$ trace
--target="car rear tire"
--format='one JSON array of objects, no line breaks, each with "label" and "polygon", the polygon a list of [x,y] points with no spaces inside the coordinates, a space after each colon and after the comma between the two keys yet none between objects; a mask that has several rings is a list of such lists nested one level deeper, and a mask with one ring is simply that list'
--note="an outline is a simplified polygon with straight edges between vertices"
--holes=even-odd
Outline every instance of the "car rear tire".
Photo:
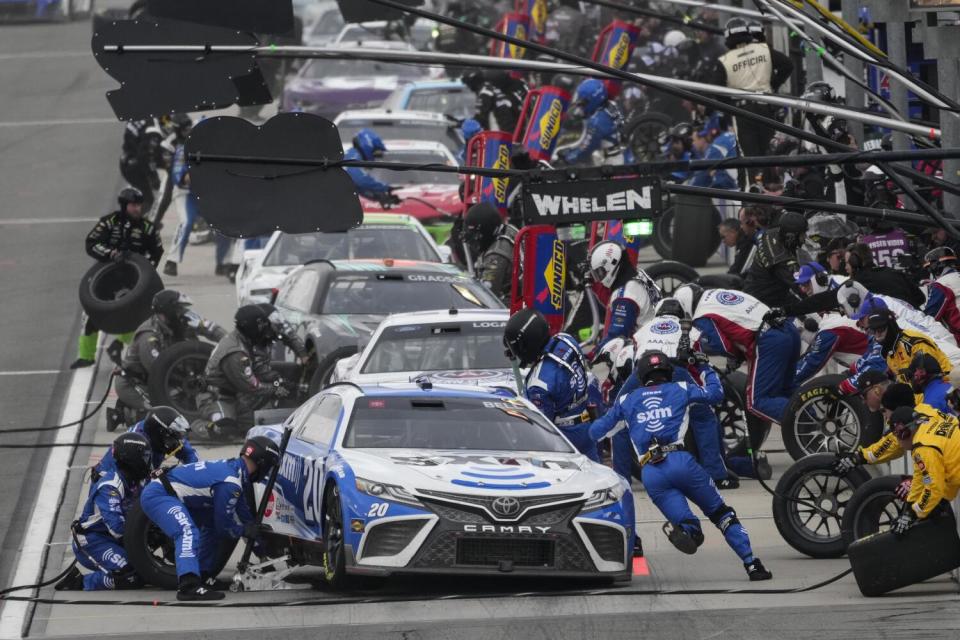
[{"label": "car rear tire", "polygon": [[894,475],[874,478],[857,488],[847,505],[842,519],[841,532],[846,545],[872,534],[888,530],[897,518],[903,502],[896,496],[895,490],[902,480],[901,476]]},{"label": "car rear tire", "polygon": [[831,471],[836,458],[833,454],[819,454],[806,457],[793,464],[780,479],[776,486],[773,501],[773,513],[775,525],[786,542],[799,552],[814,558],[835,558],[843,555],[847,545],[841,533],[841,522],[855,490],[871,479],[870,472],[860,466],[841,478]]},{"label": "car rear tire", "polygon": [[845,377],[841,374],[832,374],[817,377],[805,383],[795,392],[786,409],[782,425],[783,438],[786,449],[795,461],[808,455],[827,452],[832,453],[851,451],[876,441],[881,435],[883,426],[878,414],[871,414],[860,396],[845,396],[838,400],[831,399],[831,394]]},{"label": "car rear tire", "polygon": [[163,282],[153,265],[143,255],[131,253],[123,262],[99,262],[92,266],[83,277],[79,286],[79,296],[81,305],[95,327],[106,333],[117,334],[133,331],[150,316],[152,297],[163,288]]},{"label": "car rear tire", "polygon": [[646,273],[660,288],[664,296],[670,296],[681,285],[698,279],[699,275],[695,269],[683,263],[670,260],[664,260],[647,266],[639,265]]},{"label": "car rear tire", "polygon": [[151,367],[148,377],[148,392],[152,406],[170,406],[180,412],[190,422],[202,417],[197,401],[197,396],[207,387],[203,376],[206,365],[215,346],[205,342],[189,340],[177,343],[162,351]]}]

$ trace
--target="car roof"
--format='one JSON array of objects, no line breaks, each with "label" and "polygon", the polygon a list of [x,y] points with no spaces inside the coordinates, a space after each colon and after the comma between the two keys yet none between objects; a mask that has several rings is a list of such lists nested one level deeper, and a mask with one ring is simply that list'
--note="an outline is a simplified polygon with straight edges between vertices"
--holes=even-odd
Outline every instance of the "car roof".
[{"label": "car roof", "polygon": [[338,272],[388,272],[411,273],[438,274],[461,276],[466,280],[470,279],[468,275],[452,264],[384,258],[386,259],[321,260],[309,262],[305,267],[324,268],[331,268]]},{"label": "car roof", "polygon": [[346,110],[341,112],[335,119],[335,124],[339,124],[346,120],[357,119],[400,120],[415,120],[424,122],[426,124],[441,124],[445,126],[450,126],[451,122],[447,117],[439,113],[424,111],[402,110],[369,109],[360,109],[358,110]]},{"label": "car roof", "polygon": [[442,322],[447,323],[459,321],[467,322],[489,320],[501,320],[505,321],[511,316],[508,309],[460,309],[456,310],[440,309],[438,310],[431,310],[397,313],[389,315],[380,325],[385,326],[395,326],[416,323]]},{"label": "car roof", "polygon": [[491,399],[501,401],[508,400],[503,396],[498,394],[494,391],[476,387],[466,387],[462,385],[449,385],[435,384],[424,389],[416,383],[398,382],[396,383],[386,383],[354,385],[363,397],[409,397]]}]

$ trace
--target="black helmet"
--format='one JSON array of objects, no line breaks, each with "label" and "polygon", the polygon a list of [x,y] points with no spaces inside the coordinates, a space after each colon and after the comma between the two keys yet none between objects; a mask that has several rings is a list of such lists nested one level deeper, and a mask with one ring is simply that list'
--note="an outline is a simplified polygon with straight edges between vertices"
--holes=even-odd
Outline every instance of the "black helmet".
[{"label": "black helmet", "polygon": [[267,344],[275,338],[275,332],[271,320],[271,315],[277,311],[272,305],[265,303],[251,304],[240,307],[235,314],[235,325],[240,334],[254,344]]},{"label": "black helmet", "polygon": [[792,211],[785,211],[780,217],[778,221],[779,235],[781,240],[788,250],[793,251],[799,248],[803,242],[803,236],[809,227],[806,219],[803,214]]},{"label": "black helmet", "polygon": [[[479,253],[485,251],[494,241],[500,228],[503,223],[502,218],[497,208],[489,202],[481,202],[470,207],[465,216],[462,235],[465,241],[469,244],[471,249]],[[479,256],[473,256],[475,260]]]},{"label": "black helmet", "polygon": [[248,458],[256,464],[256,469],[250,476],[251,481],[256,482],[266,478],[272,468],[280,462],[280,452],[279,445],[266,436],[256,436],[246,440],[240,452],[240,456]]},{"label": "black helmet", "polygon": [[673,367],[668,356],[661,351],[651,350],[643,353],[637,360],[634,370],[638,379],[642,385],[657,384],[670,381],[673,375]]},{"label": "black helmet", "polygon": [[826,103],[835,103],[839,102],[833,88],[829,83],[822,81],[818,81],[810,84],[806,87],[805,91],[801,97],[808,100],[813,100]]},{"label": "black helmet", "polygon": [[901,407],[908,407],[912,409],[915,405],[916,399],[913,391],[909,384],[901,383],[895,383],[888,386],[882,395],[881,400],[883,408],[893,411]]},{"label": "black helmet", "polygon": [[508,357],[519,360],[520,366],[526,367],[532,365],[542,353],[550,338],[550,331],[549,326],[543,315],[534,309],[526,308],[515,313],[508,320],[504,329],[504,344],[507,350]]},{"label": "black helmet", "polygon": [[685,313],[680,301],[671,297],[667,298],[664,298],[657,304],[655,312],[655,317],[668,316],[673,316],[679,318],[685,318]]},{"label": "black helmet", "polygon": [[724,34],[725,44],[728,49],[763,38],[763,29],[759,24],[741,17],[735,17],[728,20],[724,28]]},{"label": "black helmet", "polygon": [[133,432],[126,432],[117,437],[112,444],[112,454],[117,468],[129,481],[138,482],[147,478],[153,470],[151,445],[147,437],[141,434]]},{"label": "black helmet", "polygon": [[690,142],[694,129],[693,125],[688,122],[680,122],[669,128],[664,135],[664,143],[676,140],[684,141],[686,143]]},{"label": "black helmet", "polygon": [[922,352],[918,352],[913,357],[907,371],[908,378],[914,391],[919,392],[923,390],[929,382],[943,376],[943,371],[939,363],[935,357],[928,353]]},{"label": "black helmet", "polygon": [[908,437],[915,432],[923,418],[922,414],[917,414],[912,406],[902,406],[895,409],[889,418],[890,431],[900,438]]},{"label": "black helmet", "polygon": [[944,246],[933,249],[925,254],[923,266],[929,271],[934,278],[939,277],[947,267],[955,267],[957,258],[955,252],[949,247]]},{"label": "black helmet", "polygon": [[127,186],[120,191],[118,195],[118,201],[121,211],[126,211],[126,204],[133,203],[142,204],[144,201],[144,194],[138,189],[131,186]]},{"label": "black helmet", "polygon": [[180,448],[190,429],[190,425],[186,418],[170,406],[159,406],[151,409],[144,420],[144,432],[153,450],[168,456],[175,454]]},{"label": "black helmet", "polygon": [[179,319],[192,304],[192,300],[187,296],[175,290],[169,289],[164,289],[154,295],[151,304],[151,309],[154,314],[160,316],[162,321],[172,329],[175,329]]}]

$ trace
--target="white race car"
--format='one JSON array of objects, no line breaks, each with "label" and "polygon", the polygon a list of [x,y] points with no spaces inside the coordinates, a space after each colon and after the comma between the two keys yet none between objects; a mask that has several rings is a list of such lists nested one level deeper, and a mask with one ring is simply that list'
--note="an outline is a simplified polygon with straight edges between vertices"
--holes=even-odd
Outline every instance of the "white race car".
[{"label": "white race car", "polygon": [[345,233],[324,233],[290,234],[276,230],[262,250],[248,250],[244,252],[236,276],[236,291],[239,305],[272,301],[273,292],[290,272],[299,266],[313,260],[374,259],[389,258],[430,262],[448,262],[450,258],[450,247],[438,246],[428,231],[412,216],[399,214],[366,213],[362,225]]},{"label": "white race car", "polygon": [[360,385],[425,380],[439,384],[471,385],[488,389],[501,389],[515,395],[517,387],[510,363],[505,354],[502,340],[504,327],[510,312],[502,309],[478,309],[474,310],[441,310],[393,314],[383,320],[361,352],[337,362],[331,378],[331,382],[352,382]]}]

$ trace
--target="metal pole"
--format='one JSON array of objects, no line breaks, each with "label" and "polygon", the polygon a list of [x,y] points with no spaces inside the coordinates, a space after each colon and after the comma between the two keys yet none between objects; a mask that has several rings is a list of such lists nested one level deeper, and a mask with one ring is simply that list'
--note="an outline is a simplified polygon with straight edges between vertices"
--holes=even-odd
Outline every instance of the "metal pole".
[{"label": "metal pole", "polygon": [[[860,108],[866,107],[864,90],[849,80],[844,79],[846,104]],[[842,18],[850,24],[855,24],[858,20],[859,0],[841,0]],[[864,64],[852,55],[844,55],[844,64],[849,71],[858,78],[863,79],[864,75]],[[864,128],[862,123],[853,121],[848,123],[850,132],[858,142],[864,141]]]},{"label": "metal pole", "polygon": [[[907,67],[907,58],[905,28],[905,23],[896,21],[886,22],[887,50],[888,56],[894,63],[904,67]],[[905,116],[909,116],[907,89],[903,83],[890,81],[890,100],[896,109]],[[910,141],[906,135],[898,131],[892,131],[893,150],[907,150],[910,146]]]},{"label": "metal pole", "polygon": [[[956,53],[950,58],[941,58],[938,62],[938,72],[939,90],[945,94],[955,99],[960,98],[960,62]],[[942,144],[946,148],[955,148],[960,147],[960,119],[945,111],[940,111],[943,134]],[[955,184],[960,183],[960,159],[944,160],[943,167],[943,177],[945,181]],[[960,195],[944,192],[944,211],[947,216],[953,218],[960,218]],[[953,42],[955,51],[960,48]]]}]

